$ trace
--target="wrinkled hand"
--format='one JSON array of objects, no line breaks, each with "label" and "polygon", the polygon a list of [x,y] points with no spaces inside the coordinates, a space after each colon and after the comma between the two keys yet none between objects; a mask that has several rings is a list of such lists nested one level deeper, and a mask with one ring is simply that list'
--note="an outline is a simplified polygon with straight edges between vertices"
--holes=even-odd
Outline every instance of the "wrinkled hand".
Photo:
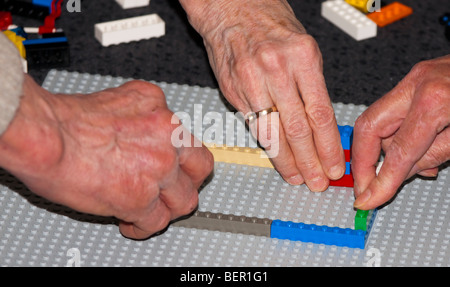
[{"label": "wrinkled hand", "polygon": [[79,211],[104,216],[114,216],[121,220],[119,227],[124,236],[137,239],[144,239],[166,227],[170,220],[189,213],[197,206],[198,198],[197,189],[212,170],[213,157],[205,147],[175,149],[171,143],[171,133],[177,126],[171,124],[172,112],[168,110],[163,92],[154,85],[137,81],[128,83],[120,87],[103,91],[89,95],[54,95],[38,86],[31,78],[27,77],[24,87],[24,93],[19,110],[11,125],[1,138],[0,149],[2,156],[0,164],[20,179],[34,192],[54,202],[68,206]]},{"label": "wrinkled hand", "polygon": [[[422,62],[416,65],[408,75],[390,92],[367,109],[358,119],[355,125],[352,158],[352,169],[355,181],[355,194],[357,198],[354,204],[358,209],[372,209],[383,204],[393,197],[398,189],[405,180],[416,174],[431,177],[437,176],[439,166],[450,159],[450,131],[448,127],[450,123],[450,55],[438,59]],[[382,148],[385,152],[385,161],[377,177],[375,174],[375,165],[379,157]]]},{"label": "wrinkled hand", "polygon": [[258,140],[272,158],[274,165],[286,181],[292,184],[301,184],[305,182],[312,191],[323,191],[328,187],[329,179],[339,179],[345,172],[345,161],[334,112],[327,91],[322,70],[322,58],[317,44],[296,18],[287,1],[275,0],[219,0],[211,1],[181,0],[191,23],[203,37],[212,68],[217,78],[222,92],[227,99],[237,110],[245,115],[275,106],[278,108],[281,123],[274,132],[279,135],[278,155],[271,153],[271,146],[276,143],[272,142],[269,128],[262,130],[249,124],[254,135],[258,129]]}]

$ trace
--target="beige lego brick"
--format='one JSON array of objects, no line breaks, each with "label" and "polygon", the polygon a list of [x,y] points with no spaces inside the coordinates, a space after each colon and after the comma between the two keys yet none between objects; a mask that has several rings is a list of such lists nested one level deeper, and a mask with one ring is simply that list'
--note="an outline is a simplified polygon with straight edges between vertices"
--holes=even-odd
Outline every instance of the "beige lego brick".
[{"label": "beige lego brick", "polygon": [[205,144],[213,155],[216,162],[221,162],[253,166],[259,167],[274,168],[272,163],[263,149],[258,148],[240,147],[218,146],[209,144]]}]

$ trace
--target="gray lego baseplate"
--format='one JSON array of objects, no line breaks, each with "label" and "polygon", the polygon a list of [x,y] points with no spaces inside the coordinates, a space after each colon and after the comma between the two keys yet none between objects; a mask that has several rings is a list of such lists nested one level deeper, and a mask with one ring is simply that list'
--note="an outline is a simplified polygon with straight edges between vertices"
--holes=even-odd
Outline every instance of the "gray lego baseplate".
[{"label": "gray lego baseplate", "polygon": [[[380,209],[365,249],[357,249],[268,238],[268,237],[172,226],[160,234],[144,241],[129,240],[120,235],[114,219],[82,214],[47,201],[33,194],[21,183],[5,171],[0,170],[0,266],[142,266],[450,266],[449,246],[450,238],[448,215],[450,200],[450,181],[448,167],[443,167],[437,180],[424,180],[418,177],[406,183],[391,203]],[[347,210],[352,210],[353,196],[352,189],[332,187],[323,193],[310,193],[305,186],[292,187],[282,181],[273,169],[221,163],[216,163],[214,177],[200,192],[199,212],[208,212],[230,214],[237,216],[289,220],[293,221],[351,228],[355,213]],[[156,83],[164,90],[170,110],[204,115],[209,111],[224,113],[231,111],[217,90],[176,84]],[[55,93],[89,93],[121,85],[130,79],[51,70],[42,86]],[[351,125],[367,107],[334,103],[337,120],[339,125]],[[195,104],[202,104],[202,111],[197,110]],[[234,141],[225,143],[229,145],[237,145]],[[253,144],[250,139],[246,144]]]}]

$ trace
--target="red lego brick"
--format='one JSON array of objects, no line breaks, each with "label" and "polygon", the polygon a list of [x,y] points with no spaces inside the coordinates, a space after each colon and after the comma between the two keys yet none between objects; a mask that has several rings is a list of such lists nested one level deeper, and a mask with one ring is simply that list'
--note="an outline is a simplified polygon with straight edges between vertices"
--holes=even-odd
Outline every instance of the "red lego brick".
[{"label": "red lego brick", "polygon": [[40,26],[39,29],[39,34],[53,33],[55,28],[55,23],[56,19],[60,17],[62,11],[61,7],[63,0],[53,0],[51,6],[51,14],[46,17],[44,21],[44,25]]},{"label": "red lego brick", "polygon": [[332,179],[330,182],[330,186],[339,187],[354,187],[354,182],[353,175],[351,174],[347,175],[344,175],[341,179],[333,181]]},{"label": "red lego brick", "polygon": [[374,12],[368,15],[366,15],[380,27],[383,27],[393,23],[410,15],[413,13],[413,8],[409,7],[398,2],[394,2],[381,8],[380,12]]},{"label": "red lego brick", "polygon": [[351,162],[351,150],[344,150],[345,157],[345,161],[347,162]]},{"label": "red lego brick", "polygon": [[12,20],[12,16],[10,12],[5,12],[1,11],[0,14],[0,30],[7,30],[10,25],[12,25],[13,21]]}]

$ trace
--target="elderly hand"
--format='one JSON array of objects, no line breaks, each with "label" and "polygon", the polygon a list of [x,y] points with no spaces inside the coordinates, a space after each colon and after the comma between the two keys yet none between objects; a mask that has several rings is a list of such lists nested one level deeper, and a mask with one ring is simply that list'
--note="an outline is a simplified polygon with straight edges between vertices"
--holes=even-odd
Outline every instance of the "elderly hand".
[{"label": "elderly hand", "polygon": [[[238,111],[246,115],[277,106],[281,124],[274,128],[275,133],[268,128],[255,127],[256,121],[250,122],[251,131],[257,135],[260,143],[268,152],[276,168],[287,182],[297,185],[305,182],[312,191],[323,191],[329,186],[329,179],[337,180],[345,174],[345,161],[335,117],[326,87],[323,74],[321,53],[315,40],[307,34],[303,26],[296,18],[287,1],[277,0],[203,0],[180,0],[193,26],[203,37],[212,67],[224,96]],[[277,143],[271,140],[277,138]],[[276,149],[271,148],[278,144]]]},{"label": "elderly hand", "polygon": [[21,105],[8,129],[0,138],[0,165],[20,179],[35,193],[57,203],[65,205],[79,211],[104,216],[114,216],[121,220],[119,227],[124,236],[137,239],[143,239],[165,228],[171,220],[189,213],[196,208],[198,200],[197,190],[213,168],[213,157],[205,147],[175,149],[171,142],[171,133],[177,126],[171,124],[173,113],[168,110],[163,92],[155,85],[138,81],[128,83],[120,87],[99,92],[89,95],[54,95],[38,86],[31,78],[26,77]]},{"label": "elderly hand", "polygon": [[[416,65],[408,75],[390,92],[367,109],[358,119],[355,125],[354,133],[352,163],[352,169],[355,181],[355,194],[357,198],[354,204],[359,209],[373,209],[383,204],[393,197],[398,189],[405,180],[416,174],[431,177],[438,176],[438,166],[450,159],[450,131],[448,127],[450,123],[450,55],[438,59],[422,62]],[[385,152],[385,161],[377,177],[375,174],[375,165],[379,157],[382,148]]]}]

